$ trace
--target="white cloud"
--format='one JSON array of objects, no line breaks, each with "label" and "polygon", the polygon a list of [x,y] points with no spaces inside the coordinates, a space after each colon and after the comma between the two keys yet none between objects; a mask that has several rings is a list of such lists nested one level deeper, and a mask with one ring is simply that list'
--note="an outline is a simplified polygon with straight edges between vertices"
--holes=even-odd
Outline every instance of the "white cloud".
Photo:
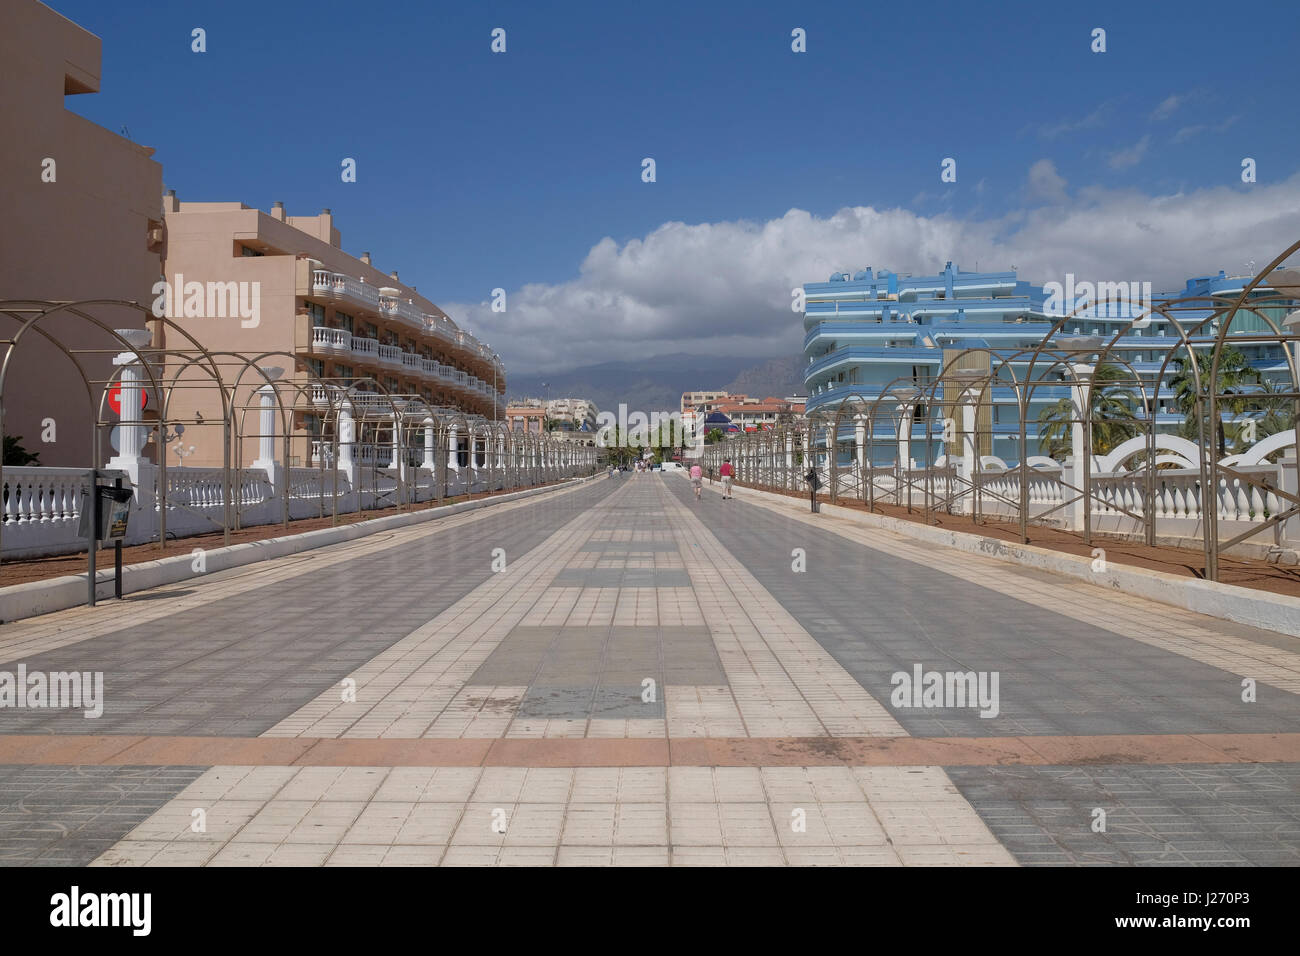
[{"label": "white cloud", "polygon": [[1108,102],[1102,104],[1090,113],[1078,120],[1063,120],[1051,125],[1040,128],[1039,135],[1045,139],[1053,139],[1083,129],[1089,129],[1101,127],[1107,120],[1112,108],[1112,103]]},{"label": "white cloud", "polygon": [[1068,198],[1065,189],[1067,181],[1058,173],[1054,164],[1050,159],[1044,158],[1036,162],[1030,167],[1027,179],[1027,195],[1032,200],[1045,200],[1053,202],[1063,202]]},{"label": "white cloud", "polygon": [[1234,115],[1214,125],[1206,124],[1194,124],[1180,128],[1172,139],[1172,143],[1177,144],[1184,142],[1207,131],[1223,132],[1229,129],[1240,119],[1240,115]]},{"label": "white cloud", "polygon": [[1184,101],[1186,97],[1176,94],[1172,94],[1160,103],[1152,113],[1150,117],[1152,121],[1159,121],[1167,119],[1177,111]]},{"label": "white cloud", "polygon": [[1110,166],[1115,169],[1124,169],[1137,165],[1143,158],[1150,144],[1150,135],[1144,135],[1137,143],[1130,147],[1116,151],[1110,154],[1108,161]]},{"label": "white cloud", "polygon": [[447,311],[503,354],[508,371],[548,372],[599,362],[692,351],[760,358],[799,353],[803,336],[802,318],[791,311],[791,288],[868,265],[902,272],[933,273],[950,259],[965,269],[1002,269],[1017,264],[1021,277],[1039,284],[1071,273],[1096,280],[1150,280],[1157,291],[1180,288],[1185,277],[1224,270],[1241,272],[1252,257],[1261,267],[1297,238],[1300,210],[1299,172],[1284,182],[1247,188],[1231,184],[1169,195],[1148,195],[1136,190],[1084,187],[1060,204],[1016,210],[998,219],[961,219],[948,214],[922,216],[905,209],[845,208],[824,218],[796,208],[767,222],[665,223],[643,238],[620,244],[606,237],[592,248],[572,279],[558,284],[533,284],[509,291],[507,313],[492,313],[488,304],[446,304]]}]

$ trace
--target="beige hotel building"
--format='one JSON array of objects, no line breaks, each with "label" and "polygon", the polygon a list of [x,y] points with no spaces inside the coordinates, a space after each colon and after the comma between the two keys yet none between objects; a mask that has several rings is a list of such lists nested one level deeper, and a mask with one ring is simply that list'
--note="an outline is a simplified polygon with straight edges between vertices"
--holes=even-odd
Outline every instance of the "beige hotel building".
[{"label": "beige hotel building", "polygon": [[[283,398],[299,407],[293,417],[290,465],[312,465],[312,439],[333,434],[329,403],[317,381],[365,392],[398,394],[492,420],[503,418],[506,378],[500,358],[392,272],[385,273],[373,265],[368,252],[357,258],[341,250],[341,237],[329,209],[313,216],[290,216],[279,202],[268,213],[237,202],[186,202],[172,193],[164,198],[165,235],[164,276],[170,287],[229,283],[233,303],[236,285],[251,290],[256,282],[258,315],[248,319],[231,306],[221,315],[186,316],[181,297],[169,306],[173,320],[211,351],[256,355],[266,352],[289,353],[293,367],[283,355],[266,358],[257,364],[284,369],[281,381],[301,387]],[[219,398],[202,384],[200,372],[184,375],[190,387],[177,388],[168,419],[220,421]],[[220,466],[221,442],[214,429],[192,428],[184,436],[203,435],[186,465]],[[264,381],[253,372],[236,395],[237,415],[253,405],[252,389]],[[383,426],[361,422],[357,442],[387,441],[377,431]],[[256,457],[257,438],[244,438],[244,461]],[[174,333],[167,348],[188,348]],[[373,404],[382,410],[384,400],[377,394]]]},{"label": "beige hotel building", "polygon": [[[65,97],[95,93],[100,88],[101,44],[97,37],[35,0],[3,0],[0,53],[7,67],[0,102],[0,299],[46,301],[105,299],[140,303],[141,308],[97,306],[89,310],[112,329],[144,329],[160,282],[256,290],[257,320],[188,309],[183,287],[171,302],[170,318],[209,352],[274,353],[257,364],[283,370],[276,391],[291,405],[289,464],[312,465],[313,436],[331,437],[337,419],[313,377],[362,391],[398,393],[469,416],[502,420],[506,379],[500,358],[392,272],[345,252],[332,215],[289,216],[279,202],[267,213],[238,202],[181,202],[173,191],[163,196],[162,167],[149,149],[66,110]],[[90,427],[100,412],[95,403],[105,383],[116,375],[121,343],[92,324],[65,314],[52,316],[40,327],[76,354],[91,380],[93,401],[73,361],[37,333],[24,336],[4,386],[4,429],[45,465],[87,467],[91,461]],[[142,457],[156,462],[165,453],[169,467],[220,466],[223,461],[222,401],[212,380],[174,356],[150,365],[163,381],[176,380],[166,417],[169,423],[189,423],[160,453],[152,431]],[[245,466],[258,458],[257,372],[245,373],[234,398],[242,441],[237,452]],[[391,443],[391,421],[357,408],[356,443]],[[194,350],[184,336],[150,320],[154,348]],[[1,320],[0,337],[13,337],[24,315]],[[220,359],[222,378],[238,376],[240,358]],[[106,427],[101,430],[101,468],[116,439]],[[140,418],[155,422],[161,411],[151,395]]]}]

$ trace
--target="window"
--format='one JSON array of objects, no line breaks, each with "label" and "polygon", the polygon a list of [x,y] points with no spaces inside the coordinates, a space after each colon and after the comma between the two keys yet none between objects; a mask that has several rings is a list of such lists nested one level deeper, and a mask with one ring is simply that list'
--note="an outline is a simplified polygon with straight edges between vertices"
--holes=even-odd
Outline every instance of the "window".
[{"label": "window", "polygon": [[325,364],[323,360],[315,358],[306,358],[305,361],[307,369],[319,378],[324,378],[324,372]]},{"label": "window", "polygon": [[340,384],[347,386],[352,384],[355,371],[353,366],[338,364],[334,366],[334,377],[339,380]]},{"label": "window", "polygon": [[307,311],[311,318],[313,327],[324,327],[326,324],[326,310],[324,306],[320,304],[307,302]]},{"label": "window", "polygon": [[350,334],[354,332],[354,317],[344,312],[335,311],[335,315],[336,327],[348,331]]},{"label": "window", "polygon": [[367,338],[374,339],[378,339],[378,328],[374,323],[364,322],[362,328],[362,336]]}]

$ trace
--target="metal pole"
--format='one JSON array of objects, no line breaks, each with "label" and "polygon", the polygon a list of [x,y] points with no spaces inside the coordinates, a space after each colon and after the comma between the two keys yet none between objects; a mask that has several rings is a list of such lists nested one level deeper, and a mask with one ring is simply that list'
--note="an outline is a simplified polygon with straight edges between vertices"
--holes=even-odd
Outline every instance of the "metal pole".
[{"label": "metal pole", "polygon": [[88,538],[88,606],[95,607],[96,599],[96,567],[99,521],[99,498],[97,484],[97,469],[93,468],[89,470],[90,524]]},{"label": "metal pole", "polygon": [[[114,539],[114,561],[115,573],[114,584],[115,598],[119,600],[122,598],[123,576],[123,564],[122,539],[119,537]],[[117,477],[114,482],[114,487],[119,490],[123,488],[122,477]]]}]

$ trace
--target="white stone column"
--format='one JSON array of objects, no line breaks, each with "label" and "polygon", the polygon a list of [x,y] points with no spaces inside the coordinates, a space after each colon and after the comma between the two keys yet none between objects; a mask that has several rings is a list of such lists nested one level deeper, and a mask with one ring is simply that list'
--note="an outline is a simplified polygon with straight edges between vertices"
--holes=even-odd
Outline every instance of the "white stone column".
[{"label": "white stone column", "polygon": [[357,486],[356,466],[354,460],[356,433],[356,425],[353,416],[353,408],[350,402],[344,401],[339,410],[337,427],[339,448],[338,467],[346,476],[351,490],[355,491]]},{"label": "white stone column", "polygon": [[391,463],[393,468],[399,479],[405,476],[406,463],[401,452],[401,435],[402,421],[400,413],[393,416],[391,442],[392,446]]},{"label": "white stone column", "polygon": [[1084,436],[1085,422],[1089,420],[1091,381],[1095,369],[1092,365],[1071,363],[1072,378],[1071,391],[1072,417],[1071,434],[1072,462],[1069,482],[1077,489],[1069,492],[1073,499],[1069,509],[1071,528],[1080,531],[1084,525],[1085,510],[1089,503],[1084,496],[1084,469],[1085,465]]},{"label": "white stone column", "polygon": [[123,352],[114,357],[113,364],[121,368],[119,379],[117,442],[117,453],[109,467],[124,468],[137,461],[143,448],[147,435],[139,418],[141,391],[138,385],[140,367],[133,353]]},{"label": "white stone column", "polygon": [[435,421],[430,417],[426,417],[423,422],[423,442],[424,448],[423,459],[420,467],[436,473],[435,444]]},{"label": "white stone column", "polygon": [[785,436],[785,450],[786,487],[791,489],[799,487],[795,481],[794,452],[794,437],[792,432],[787,432]]},{"label": "white stone column", "polygon": [[[478,439],[480,435],[477,428],[469,433],[469,476],[471,476],[471,489],[476,488],[482,479],[482,472],[478,463]],[[486,445],[484,451],[485,458],[487,453]]]},{"label": "white stone column", "polygon": [[[141,455],[148,436],[149,428],[142,418],[142,399],[144,394],[140,384],[144,378],[140,357],[135,351],[124,351],[113,357],[112,364],[122,370],[119,377],[118,452],[107,461],[107,468],[125,470],[136,493],[136,500],[141,502],[143,494],[153,494],[154,464],[142,459]],[[145,348],[151,342],[151,333],[146,330],[129,329],[115,331],[137,349]],[[159,451],[159,455],[167,453],[164,442]]]},{"label": "white stone column", "polygon": [[899,427],[897,436],[898,444],[898,460],[902,469],[909,470],[912,466],[910,454],[910,444],[915,408],[914,403],[906,402],[896,407],[899,414]]},{"label": "white stone column", "polygon": [[[1279,490],[1297,496],[1299,488],[1297,465],[1297,450],[1293,447],[1283,451],[1279,457]],[[1275,526],[1274,537],[1275,543],[1280,545],[1287,541],[1295,543],[1300,534],[1300,518],[1293,517]],[[1293,503],[1286,499],[1280,499],[1279,506],[1284,511],[1292,507]]]},{"label": "white stone column", "polygon": [[257,390],[259,405],[259,447],[258,458],[252,463],[252,468],[265,471],[273,491],[282,491],[284,477],[282,465],[277,461],[275,451],[276,432],[275,419],[276,393],[273,385],[267,383]]},{"label": "white stone column", "polygon": [[959,481],[959,510],[969,513],[973,506],[974,499],[973,486],[979,472],[977,455],[978,447],[976,432],[976,419],[978,392],[974,387],[968,387],[961,394],[961,435],[959,443],[961,453],[956,462],[956,468]]},{"label": "white stone column", "polygon": [[451,473],[453,482],[458,481],[460,476],[458,437],[458,426],[452,424],[448,430],[448,469]]}]

